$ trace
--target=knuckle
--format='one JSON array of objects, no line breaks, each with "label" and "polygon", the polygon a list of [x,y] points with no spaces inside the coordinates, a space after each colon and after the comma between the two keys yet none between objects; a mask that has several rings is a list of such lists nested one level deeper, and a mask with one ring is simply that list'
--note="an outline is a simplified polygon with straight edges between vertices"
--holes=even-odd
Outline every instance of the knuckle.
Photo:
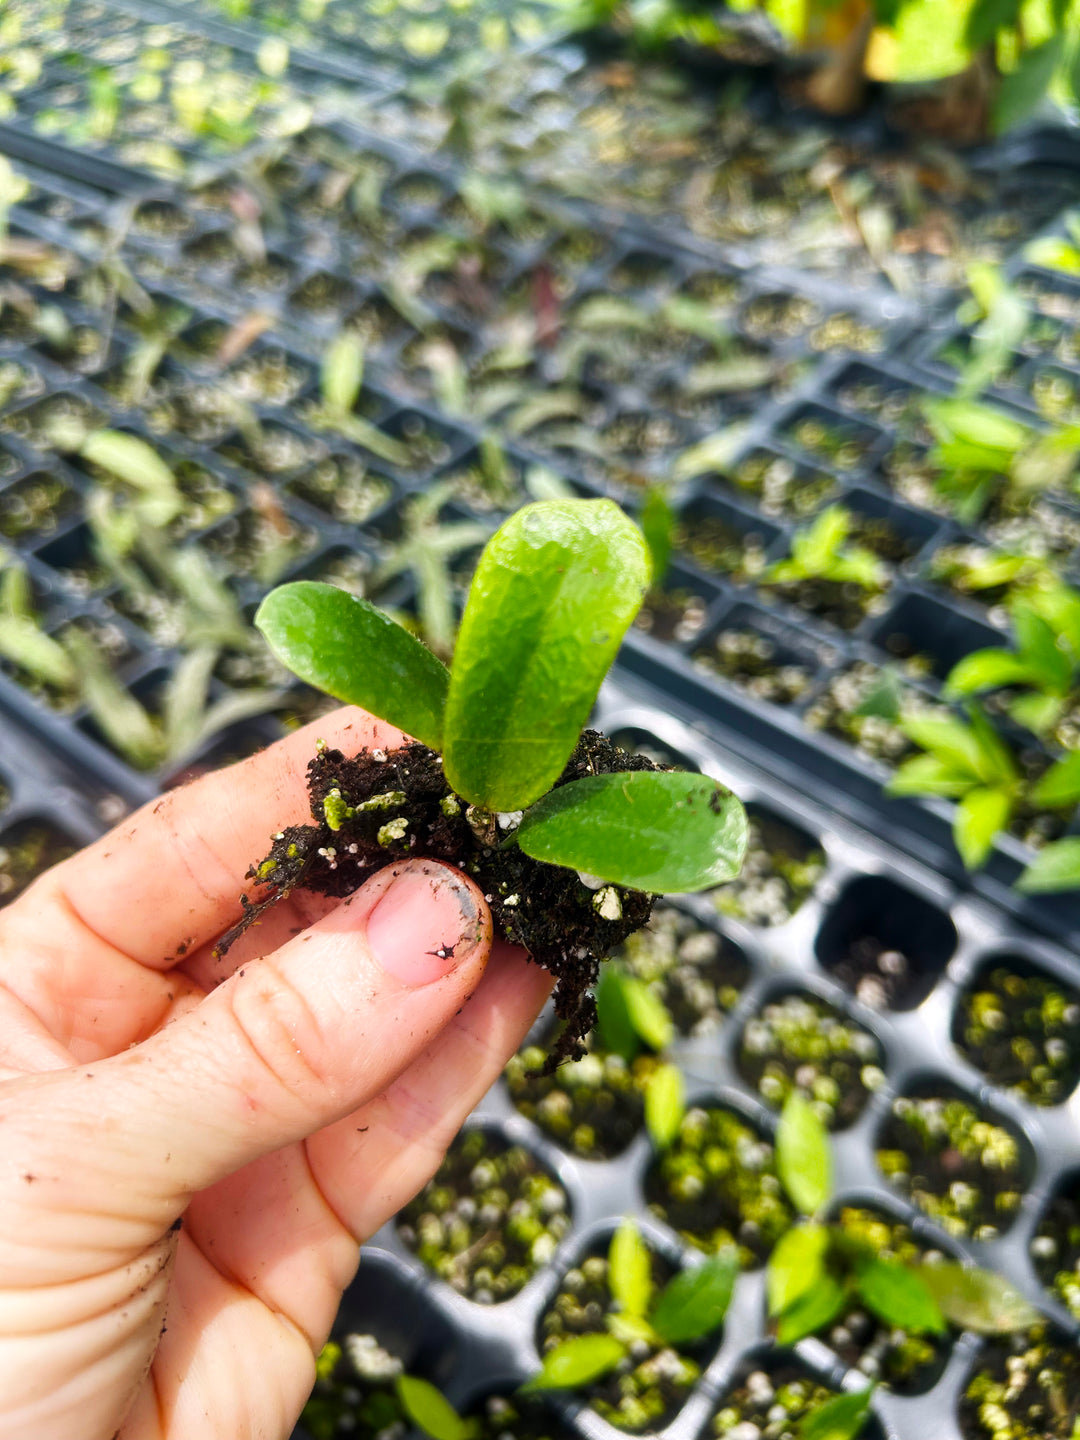
[{"label": "knuckle", "polygon": [[227,987],[230,1015],[241,1041],[290,1104],[320,1109],[337,1099],[335,1070],[324,1030],[306,998],[269,957],[252,966],[236,984]]}]

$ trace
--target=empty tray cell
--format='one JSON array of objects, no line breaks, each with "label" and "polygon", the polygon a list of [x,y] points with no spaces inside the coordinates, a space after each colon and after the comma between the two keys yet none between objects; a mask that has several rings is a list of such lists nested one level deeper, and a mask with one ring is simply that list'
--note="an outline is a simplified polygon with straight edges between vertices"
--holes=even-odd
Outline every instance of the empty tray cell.
[{"label": "empty tray cell", "polygon": [[881,432],[870,426],[813,405],[805,405],[784,424],[782,433],[789,442],[820,462],[840,471],[849,471],[864,463],[879,440]]},{"label": "empty tray cell", "polygon": [[364,1283],[347,1289],[328,1342],[319,1357],[316,1385],[301,1417],[295,1440],[354,1440],[405,1433],[408,1422],[394,1383],[403,1372],[425,1379],[444,1390],[461,1364],[460,1345],[453,1327],[438,1315],[414,1280],[376,1249],[364,1254]]},{"label": "empty tray cell", "polygon": [[49,541],[35,552],[38,559],[55,572],[60,589],[72,597],[85,598],[106,588],[112,582],[109,573],[97,558],[90,529],[86,524],[81,524]]},{"label": "empty tray cell", "polygon": [[755,498],[763,514],[774,517],[804,518],[836,494],[838,483],[834,476],[762,448],[753,450],[732,464],[729,471],[722,478],[723,482]]},{"label": "empty tray cell", "polygon": [[698,1037],[718,1033],[728,1012],[733,1008],[750,975],[750,965],[743,951],[720,933],[674,905],[661,901],[655,906],[648,925],[628,938],[612,957],[620,959],[629,971],[657,991],[681,1035]]},{"label": "empty tray cell", "polygon": [[807,728],[830,735],[869,758],[893,767],[914,749],[898,723],[901,709],[913,693],[894,672],[865,661],[855,661],[831,677],[802,715]]},{"label": "empty tray cell", "polygon": [[324,441],[286,425],[271,421],[261,423],[244,433],[238,431],[228,440],[216,447],[216,453],[231,464],[250,471],[260,476],[277,476],[307,467],[326,457],[327,451]]},{"label": "empty tray cell", "polygon": [[866,365],[856,363],[844,369],[833,383],[831,393],[841,407],[892,430],[898,430],[906,435],[919,434],[929,443],[929,430],[924,430],[923,407],[926,392]]},{"label": "empty tray cell", "polygon": [[959,1421],[964,1440],[1073,1440],[1080,1415],[1080,1354],[1074,1340],[1046,1326],[1036,1326],[1032,1331],[989,1344],[979,1355],[964,1386],[959,1407]]},{"label": "empty tray cell", "polygon": [[765,552],[781,533],[775,525],[717,499],[700,498],[690,503],[679,514],[671,537],[676,550],[693,561],[704,572],[741,581],[760,574],[765,564]]},{"label": "empty tray cell", "polygon": [[857,1000],[873,1009],[911,1010],[928,997],[957,947],[957,932],[948,912],[885,875],[865,875],[850,881],[830,908],[818,934],[814,950],[820,965],[856,995]]},{"label": "empty tray cell", "polygon": [[78,511],[80,500],[79,494],[58,475],[44,469],[28,474],[0,489],[0,536],[16,543],[28,543],[48,537],[65,521]]},{"label": "empty tray cell", "polygon": [[825,872],[826,857],[817,840],[810,834],[762,807],[751,803],[746,807],[749,821],[749,848],[740,874],[734,881],[706,893],[720,914],[761,926],[769,927],[783,924],[792,917],[811,895]]},{"label": "empty tray cell", "polygon": [[1045,1106],[1060,1104],[1071,1095],[1080,1077],[1080,991],[1020,955],[1000,954],[987,960],[959,998],[953,1021],[953,1040],[963,1055],[996,1085],[1016,1091],[1034,1104]]},{"label": "empty tray cell", "polygon": [[[237,293],[256,294],[260,292],[274,294],[280,293],[294,282],[297,269],[295,262],[286,256],[274,251],[268,251],[264,256],[244,262],[234,273],[232,283]],[[319,288],[313,285],[311,294],[317,299],[319,295]],[[296,303],[291,296],[290,303]]]},{"label": "empty tray cell", "polygon": [[1060,367],[1041,364],[1031,367],[1027,373],[1026,386],[1030,395],[1031,402],[1043,418],[1059,425],[1075,424],[1080,418],[1080,376]]},{"label": "empty tray cell", "polygon": [[[803,1426],[813,1414],[836,1396],[837,1392],[824,1384],[795,1359],[784,1355],[763,1354],[755,1359],[744,1360],[705,1430],[703,1440],[795,1440],[804,1433]],[[858,1432],[859,1440],[883,1440],[884,1433],[876,1417],[873,1413]],[[837,1430],[821,1434],[840,1434],[845,1432]]]},{"label": "empty tray cell", "polygon": [[188,236],[194,227],[194,217],[186,206],[163,200],[154,199],[139,202],[132,216],[131,226],[134,233],[154,239],[174,241]]},{"label": "empty tray cell", "polygon": [[[854,1297],[839,1318],[815,1333],[832,1348],[846,1368],[856,1369],[900,1395],[925,1394],[941,1376],[953,1345],[951,1335],[913,1333],[880,1320]],[[942,1256],[917,1240],[910,1226],[879,1206],[844,1205],[833,1220],[840,1246],[849,1245],[854,1256],[860,1254],[910,1265]]]},{"label": "empty tray cell", "polygon": [[652,1213],[675,1229],[689,1244],[711,1253],[736,1244],[744,1267],[760,1266],[795,1218],[777,1175],[773,1146],[742,1117],[722,1106],[701,1103],[687,1110],[674,1142],[653,1160],[645,1180],[645,1197]]},{"label": "empty tray cell", "polygon": [[[618,1429],[635,1434],[660,1430],[674,1419],[692,1391],[720,1339],[719,1332],[703,1341],[674,1348],[645,1339],[629,1348],[627,1356],[613,1373],[581,1389],[577,1392],[593,1410]],[[607,1333],[607,1319],[621,1308],[612,1297],[607,1241],[591,1247],[563,1276],[556,1295],[540,1319],[536,1340],[541,1355],[575,1335]],[[678,1266],[649,1246],[653,1294],[658,1294],[678,1270]]]},{"label": "empty tray cell", "polygon": [[248,576],[267,586],[276,583],[284,572],[300,561],[318,542],[317,531],[290,516],[273,488],[265,484],[253,486],[249,492],[251,507],[223,521],[203,542],[205,549],[220,560],[223,572],[232,577]]},{"label": "empty tray cell", "polygon": [[720,592],[715,586],[681,566],[670,566],[659,586],[653,586],[647,594],[634,622],[637,629],[661,641],[683,644],[692,641],[704,625],[710,603]]},{"label": "empty tray cell", "polygon": [[581,1060],[560,1065],[553,1076],[535,1075],[544,1063],[552,1036],[549,1029],[542,1044],[527,1045],[510,1060],[504,1076],[516,1109],[566,1150],[586,1159],[610,1159],[622,1153],[644,1126],[644,1085],[656,1062],[651,1056],[640,1056],[629,1065],[622,1056],[603,1051],[594,1033],[588,1042],[589,1052]]},{"label": "empty tray cell", "polygon": [[290,578],[317,581],[337,586],[359,596],[370,598],[376,591],[371,578],[374,567],[373,558],[361,550],[336,545],[301,568]]},{"label": "empty tray cell", "polygon": [[818,305],[807,297],[781,292],[759,295],[746,303],[739,317],[740,328],[752,339],[774,343],[780,343],[802,337],[813,325],[821,323],[822,313]]},{"label": "empty tray cell", "polygon": [[397,1235],[431,1271],[459,1293],[481,1304],[494,1304],[516,1295],[538,1269],[548,1262],[571,1226],[567,1193],[524,1146],[510,1143],[495,1130],[472,1126],[459,1133],[431,1182],[397,1217]]},{"label": "empty tray cell", "polygon": [[394,493],[393,481],[371,470],[357,457],[343,454],[327,456],[286,483],[285,488],[288,493],[306,502],[331,518],[344,524],[360,525],[384,507]]},{"label": "empty tray cell", "polygon": [[609,272],[607,280],[612,289],[623,291],[636,291],[668,288],[678,280],[678,268],[674,262],[654,253],[643,250],[635,250],[628,254],[614,265]]},{"label": "empty tray cell", "polygon": [[9,904],[39,875],[74,853],[78,847],[66,832],[50,820],[33,817],[18,822],[0,831],[0,907]]},{"label": "empty tray cell", "polygon": [[779,1110],[794,1089],[812,1103],[821,1120],[832,1129],[842,1129],[853,1123],[862,1112],[872,1092],[882,1087],[885,1079],[882,1049],[874,1036],[829,1003],[804,991],[793,991],[768,1001],[744,1026],[737,1050],[737,1065],[743,1077],[770,1107]]},{"label": "empty tray cell", "polygon": [[909,592],[875,628],[873,640],[882,649],[896,659],[904,662],[906,672],[914,676],[931,675],[943,681],[957,662],[972,651],[984,648],[1001,646],[1003,637],[999,631],[929,597]]},{"label": "empty tray cell", "polygon": [[311,368],[279,347],[266,345],[256,348],[229,363],[219,382],[232,394],[244,402],[272,407],[281,407],[292,403],[302,392],[314,376]]},{"label": "empty tray cell", "polygon": [[1080,1172],[1073,1171],[1061,1180],[1043,1212],[1029,1247],[1032,1263],[1041,1284],[1080,1321]]},{"label": "empty tray cell", "polygon": [[804,643],[795,633],[777,625],[774,618],[744,606],[737,606],[704,641],[694,647],[692,657],[695,667],[705,673],[729,681],[754,699],[782,706],[793,705],[805,695],[820,667],[827,662],[827,653]]},{"label": "empty tray cell", "polygon": [[889,1183],[919,1206],[950,1234],[989,1242],[1007,1231],[1015,1219],[1034,1168],[1033,1152],[1027,1139],[1002,1117],[943,1077],[930,1077],[895,1099],[878,1136],[877,1163]]}]

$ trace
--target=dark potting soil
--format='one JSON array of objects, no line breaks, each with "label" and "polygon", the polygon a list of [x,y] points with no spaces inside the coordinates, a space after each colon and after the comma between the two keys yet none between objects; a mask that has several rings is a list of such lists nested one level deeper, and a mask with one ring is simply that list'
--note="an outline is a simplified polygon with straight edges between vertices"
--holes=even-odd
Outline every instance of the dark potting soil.
[{"label": "dark potting soil", "polygon": [[1080,1354],[1074,1344],[1049,1334],[1044,1327],[1037,1327],[1028,1334],[993,1343],[983,1354],[961,1397],[959,1417],[965,1440],[1073,1440],[1080,1417]]},{"label": "dark potting soil", "polygon": [[587,1160],[611,1159],[625,1151],[644,1125],[644,1093],[646,1081],[658,1062],[650,1055],[640,1055],[629,1065],[622,1056],[600,1050],[594,1033],[587,1053],[575,1062],[560,1065],[553,1073],[543,1074],[546,1048],[541,1044],[526,1046],[511,1059],[505,1071],[506,1084],[517,1110],[565,1149]]},{"label": "dark potting soil", "polygon": [[996,1084],[1012,1088],[1037,1105],[1059,1105],[1072,1093],[1080,1076],[1080,992],[1039,971],[1019,958],[1002,957],[1002,962],[983,972],[962,995],[954,1022],[954,1040],[961,1052]]},{"label": "dark potting soil", "polygon": [[[336,897],[348,895],[377,870],[413,855],[448,861],[472,875],[490,905],[497,935],[521,947],[556,977],[555,1015],[566,1023],[543,1068],[549,1074],[561,1060],[584,1055],[583,1039],[596,1020],[592,992],[601,958],[649,919],[654,898],[638,891],[615,888],[617,918],[606,919],[595,902],[600,892],[589,889],[574,871],[534,861],[518,848],[499,849],[504,834],[494,815],[480,813],[453,794],[443,774],[441,757],[423,745],[411,743],[393,751],[367,750],[352,758],[323,746],[308,765],[308,788],[315,825],[296,825],[275,835],[269,854],[247,874],[265,889],[257,901],[243,895],[244,918],[219,943],[220,954],[268,907],[298,888]],[[625,754],[598,732],[586,730],[556,785],[595,774],[661,769],[645,756]]]},{"label": "dark potting soil", "polygon": [[720,1440],[779,1440],[798,1440],[804,1419],[834,1397],[835,1393],[793,1363],[766,1370],[752,1370],[724,1396],[710,1423],[708,1434]]},{"label": "dark potting soil", "polygon": [[1074,1172],[1053,1197],[1045,1209],[1029,1248],[1033,1265],[1042,1284],[1080,1320],[1080,1177]]},{"label": "dark potting soil", "polygon": [[313,1391],[302,1413],[301,1424],[315,1440],[373,1440],[377,1437],[404,1436],[408,1423],[393,1382],[405,1371],[401,1359],[380,1346],[372,1334],[351,1333],[325,1345],[317,1361],[317,1377]]},{"label": "dark potting soil", "polygon": [[571,1225],[566,1192],[523,1146],[509,1144],[497,1134],[473,1127],[458,1135],[432,1181],[397,1217],[398,1236],[429,1268],[455,1290],[480,1304],[494,1304],[516,1295],[540,1266],[548,1262]]}]

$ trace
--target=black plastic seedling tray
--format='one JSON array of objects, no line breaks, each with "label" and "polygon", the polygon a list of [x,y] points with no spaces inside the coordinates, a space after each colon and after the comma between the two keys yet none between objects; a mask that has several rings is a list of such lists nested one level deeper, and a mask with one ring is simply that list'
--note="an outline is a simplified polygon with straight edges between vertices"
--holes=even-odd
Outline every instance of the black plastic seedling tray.
[{"label": "black plastic seedling tray", "polygon": [[[605,689],[595,721],[607,731],[722,779],[747,801],[755,815],[794,829],[822,856],[815,885],[786,921],[771,927],[725,916],[708,895],[678,900],[678,907],[705,934],[719,930],[748,964],[748,977],[720,1033],[676,1040],[668,1053],[684,1071],[690,1104],[727,1109],[767,1141],[775,1129],[775,1112],[748,1081],[740,1056],[747,1030],[770,1004],[794,994],[824,1003],[873,1039],[883,1078],[851,1125],[833,1134],[837,1181],[832,1214],[847,1205],[868,1206],[907,1223],[922,1246],[992,1267],[1012,1280],[1059,1329],[1062,1344],[1076,1343],[1079,1322],[1040,1284],[1029,1252],[1047,1205],[1080,1163],[1074,1102],[1039,1109],[993,1082],[956,1047],[961,998],[997,964],[1029,969],[1075,991],[1076,958],[1038,938],[927,866],[901,856],[880,834],[854,826],[766,769],[736,759],[731,749],[654,707],[657,692],[621,683]],[[404,1361],[407,1370],[437,1382],[464,1413],[490,1393],[509,1394],[539,1368],[538,1324],[568,1267],[611,1233],[623,1215],[636,1216],[650,1244],[678,1265],[695,1254],[646,1200],[647,1177],[655,1155],[643,1130],[615,1160],[579,1159],[518,1112],[504,1082],[492,1091],[468,1121],[528,1150],[565,1189],[573,1225],[554,1254],[510,1301],[479,1305],[429,1274],[391,1222],[370,1241],[359,1279],[347,1295],[334,1334],[370,1333]],[[1024,1161],[1020,1211],[996,1238],[981,1241],[944,1231],[884,1177],[875,1156],[899,1096],[957,1094],[1014,1136]],[[720,1344],[693,1394],[663,1434],[671,1440],[692,1440],[709,1432],[704,1428],[737,1375],[794,1360],[824,1384],[838,1388],[858,1383],[825,1338],[807,1339],[788,1357],[768,1340],[763,1269],[757,1263],[739,1279]],[[953,1440],[961,1434],[956,1412],[960,1396],[985,1347],[974,1335],[952,1333],[932,1378],[912,1395],[878,1389],[873,1404],[880,1434],[896,1440],[924,1435]],[[837,977],[839,961],[867,934],[911,957],[911,984],[893,1009],[863,1005]],[[619,1433],[573,1397],[554,1404],[566,1434],[609,1440]]]}]

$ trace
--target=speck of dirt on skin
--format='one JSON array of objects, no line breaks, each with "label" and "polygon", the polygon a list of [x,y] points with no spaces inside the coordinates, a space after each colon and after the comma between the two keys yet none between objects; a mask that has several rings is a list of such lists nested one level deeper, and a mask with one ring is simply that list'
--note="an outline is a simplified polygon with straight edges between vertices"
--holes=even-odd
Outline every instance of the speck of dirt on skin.
[{"label": "speck of dirt on skin", "polygon": [[24,1181],[29,1184],[34,1182],[36,1180],[36,1176],[30,1172],[26,1172],[23,1177]]},{"label": "speck of dirt on skin", "polygon": [[243,977],[245,973],[245,969],[241,969],[237,972],[239,977]]}]

